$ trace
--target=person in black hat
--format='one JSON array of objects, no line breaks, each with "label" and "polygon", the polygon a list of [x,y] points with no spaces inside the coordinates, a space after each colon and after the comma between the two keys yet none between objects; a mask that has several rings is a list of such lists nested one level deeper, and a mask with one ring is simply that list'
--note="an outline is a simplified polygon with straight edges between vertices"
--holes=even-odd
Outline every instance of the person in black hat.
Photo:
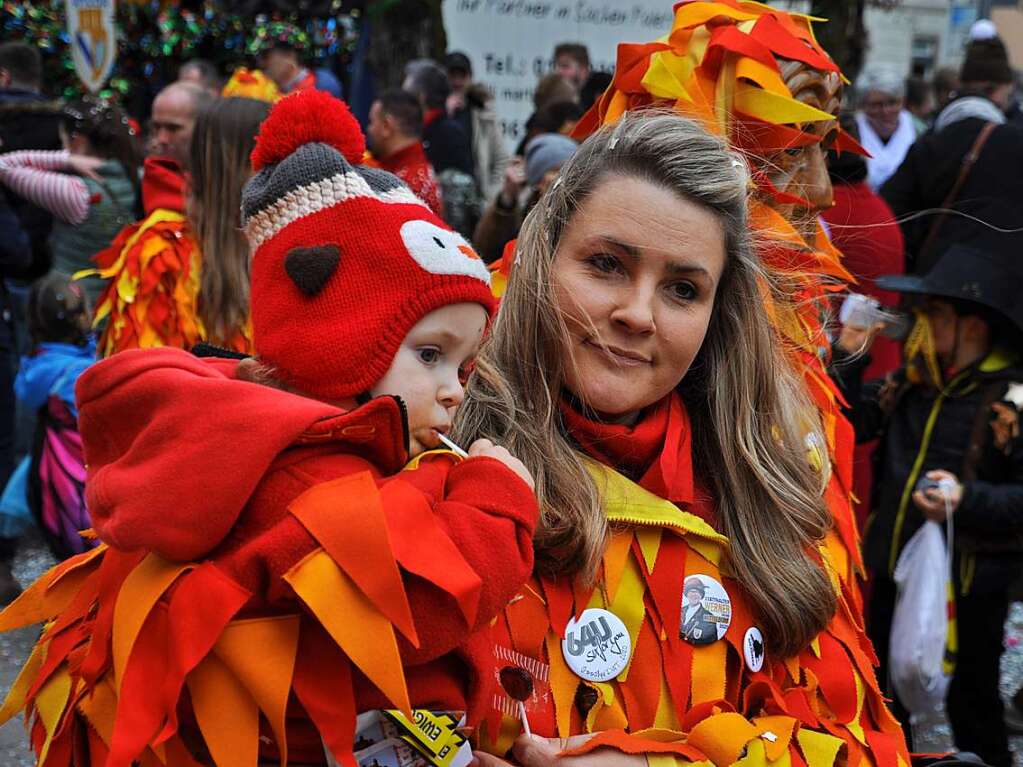
[{"label": "person in black hat", "polygon": [[[1023,226],[1023,127],[1007,122],[1006,112],[1014,87],[1014,76],[1004,44],[997,36],[970,42],[960,72],[960,85],[955,98],[937,115],[932,132],[923,136],[911,147],[899,168],[879,190],[902,223],[907,249],[907,264],[917,275],[927,272],[941,253],[941,243],[953,242],[966,243],[985,237],[991,226],[1012,230]],[[937,211],[952,209],[951,215]],[[926,210],[926,215],[911,216]]]},{"label": "person in black hat", "polygon": [[[884,381],[861,384],[859,378],[870,357],[851,357],[863,340],[844,328],[835,353],[835,374],[851,407],[847,413],[856,428],[857,441],[881,438],[872,503],[865,534],[864,558],[874,582],[867,614],[868,630],[880,658],[879,680],[886,681],[889,639],[896,594],[892,574],[903,547],[926,519],[945,521],[947,509],[954,515],[954,579],[958,633],[958,659],[948,694],[947,709],[958,749],[979,754],[988,764],[1004,767],[1011,765],[999,691],[999,666],[1010,585],[1023,570],[1023,440],[1020,436],[1019,415],[1023,400],[1023,343],[1023,264],[1018,238],[987,241],[983,249],[954,243],[925,276],[902,275],[878,278],[877,286],[899,292],[912,301],[917,320],[906,342],[907,365]],[[944,486],[922,489],[921,479]]]}]

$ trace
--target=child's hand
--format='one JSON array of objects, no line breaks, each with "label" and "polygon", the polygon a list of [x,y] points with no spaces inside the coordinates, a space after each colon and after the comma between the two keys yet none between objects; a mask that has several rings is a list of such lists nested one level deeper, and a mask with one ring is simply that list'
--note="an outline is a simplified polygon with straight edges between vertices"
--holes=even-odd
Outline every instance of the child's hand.
[{"label": "child's hand", "polygon": [[515,473],[533,490],[536,488],[532,475],[522,462],[516,458],[505,448],[497,445],[486,439],[478,439],[471,445],[467,451],[470,457],[484,456],[499,460]]}]

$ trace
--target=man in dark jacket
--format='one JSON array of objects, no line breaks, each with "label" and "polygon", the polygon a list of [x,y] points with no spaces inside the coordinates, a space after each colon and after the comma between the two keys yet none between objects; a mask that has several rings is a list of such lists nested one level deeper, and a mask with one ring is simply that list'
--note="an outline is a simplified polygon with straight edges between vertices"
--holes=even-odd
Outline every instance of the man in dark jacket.
[{"label": "man in dark jacket", "polygon": [[[880,193],[900,220],[920,211],[932,211],[902,223],[907,249],[907,268],[918,275],[927,272],[934,263],[942,242],[967,243],[989,235],[992,226],[1004,229],[1023,228],[1023,127],[1007,123],[1005,113],[1013,88],[1013,74],[1004,45],[998,38],[973,41],[968,48],[960,73],[961,85],[956,98],[945,107],[935,120],[933,132],[922,136],[910,149],[900,167],[880,189]],[[947,206],[957,213],[947,214],[934,212]]]},{"label": "man in dark jacket", "polygon": [[[897,590],[892,578],[901,550],[926,519],[944,521],[949,510],[954,516],[954,582],[958,633],[958,658],[948,695],[947,708],[958,749],[979,754],[989,765],[1011,766],[999,689],[999,665],[1011,583],[1023,572],[1023,440],[1020,436],[1019,415],[1023,402],[1023,369],[1020,356],[1023,333],[1023,272],[1018,239],[1007,247],[1004,238],[986,242],[983,250],[957,244],[949,247],[926,276],[879,277],[877,285],[918,298],[918,324],[905,347],[909,367],[883,381],[860,385],[859,377],[868,360],[847,357],[854,348],[845,329],[836,352],[836,376],[847,398],[858,442],[880,437],[872,512],[865,531],[864,558],[874,580],[867,627],[881,661],[880,680],[887,680],[888,643]],[[945,485],[922,489],[921,480]]]}]

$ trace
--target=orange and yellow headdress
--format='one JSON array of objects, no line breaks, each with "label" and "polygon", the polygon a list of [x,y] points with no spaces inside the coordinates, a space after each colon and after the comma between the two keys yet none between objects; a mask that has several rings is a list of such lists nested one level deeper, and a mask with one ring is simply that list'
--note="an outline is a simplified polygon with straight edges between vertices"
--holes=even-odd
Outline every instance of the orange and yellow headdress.
[{"label": "orange and yellow headdress", "polygon": [[239,67],[233,73],[227,84],[223,87],[221,95],[225,97],[239,97],[250,98],[274,104],[281,96],[277,85],[258,69],[249,69],[245,67]]}]

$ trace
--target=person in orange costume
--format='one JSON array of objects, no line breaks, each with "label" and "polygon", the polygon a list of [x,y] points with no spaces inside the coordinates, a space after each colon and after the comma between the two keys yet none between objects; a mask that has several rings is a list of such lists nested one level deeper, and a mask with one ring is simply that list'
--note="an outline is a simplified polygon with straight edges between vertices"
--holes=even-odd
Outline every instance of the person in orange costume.
[{"label": "person in orange costume", "polygon": [[480,715],[489,696],[489,642],[482,632],[529,575],[537,508],[528,473],[503,448],[478,440],[465,459],[435,450],[463,396],[462,382],[494,308],[487,270],[474,252],[393,175],[361,166],[364,138],[346,106],[324,93],[313,91],[281,99],[262,126],[253,155],[255,174],[243,192],[243,224],[253,249],[253,330],[260,359],[200,359],[178,349],[132,350],[100,362],[76,390],[88,472],[87,502],[102,545],[94,554],[72,558],[45,575],[0,617],[0,630],[46,619],[49,623],[0,714],[2,719],[25,707],[39,765],[86,767],[253,765],[261,755],[284,764],[326,765],[325,745],[339,764],[352,767],[356,714],[366,710],[426,708]]},{"label": "person in orange costume", "polygon": [[[692,431],[695,485],[709,485],[711,511],[686,492],[674,496],[662,486],[640,500],[601,478],[605,517],[618,526],[630,524],[689,531],[690,550],[674,553],[674,573],[663,557],[666,535],[628,531],[597,547],[586,568],[560,554],[505,615],[498,655],[543,675],[529,722],[543,735],[564,737],[611,730],[589,741],[579,764],[594,764],[598,752],[608,765],[639,763],[595,750],[608,745],[627,753],[644,753],[651,764],[674,764],[674,759],[730,764],[743,752],[755,762],[785,757],[793,763],[830,764],[839,755],[850,763],[908,764],[905,741],[877,686],[874,654],[863,628],[858,534],[850,506],[852,432],[842,417],[818,349],[826,345],[820,318],[828,286],[849,278],[815,218],[832,200],[823,153],[830,147],[860,151],[835,122],[841,93],[841,74],[813,38],[809,19],[751,2],[678,3],[672,32],[656,43],[620,46],[615,81],[576,131],[581,136],[632,121],[648,106],[682,112],[741,152],[751,169],[748,219],[759,259],[759,287],[750,300],[762,305],[773,329],[771,345],[781,347],[783,368],[797,375],[814,406],[788,427],[798,430],[821,483],[811,495],[825,518],[788,513],[773,492],[759,512],[767,519],[802,519],[796,534],[741,525],[722,502],[742,489],[725,481],[749,456],[708,459],[705,442],[720,431],[748,447],[751,432],[736,432],[753,406],[769,421],[772,406],[758,383],[748,379],[712,422]],[[491,349],[501,349],[502,330],[516,340],[524,368],[555,371],[544,380],[512,386],[515,408],[488,407],[495,393],[484,388],[478,402],[471,385],[460,435],[503,434],[531,469],[537,466],[521,449],[537,436],[513,437],[534,411],[549,419],[533,426],[559,446],[564,441],[646,489],[667,426],[647,424],[662,417],[663,399],[626,395],[635,375],[606,395],[616,409],[627,399],[640,406],[629,413],[640,426],[616,432],[606,422],[593,438],[592,418],[581,421],[572,407],[560,425],[541,404],[567,390],[570,401],[580,394],[556,374],[578,365],[577,354],[548,350],[535,362],[521,343],[538,333],[516,301],[515,279],[528,264],[524,291],[557,280],[560,250],[580,209],[556,204],[564,197],[597,195],[576,178],[583,160],[574,161],[534,216],[534,232],[551,231],[542,248],[525,235],[494,271],[497,284],[508,281]],[[615,604],[614,592],[601,584],[622,584],[632,571],[633,598],[617,597],[638,656],[626,671],[609,682],[595,683],[571,670],[560,647],[570,617],[589,606]],[[753,572],[749,563],[783,572],[801,557],[773,548],[782,540],[820,554],[833,585],[838,608],[798,643],[778,637],[803,622],[785,614],[793,600],[763,591],[774,575]],[[684,567],[718,572],[733,605],[733,619],[723,639],[705,650],[672,643],[679,616],[672,614]],[[592,523],[572,511],[583,491],[564,474],[552,481],[547,468],[559,462],[549,454],[536,474],[544,520],[538,533],[537,562]],[[705,376],[721,387],[728,381],[727,371],[710,370],[702,350],[695,370],[677,386],[688,408],[705,396]],[[517,732],[509,705],[498,705],[483,736],[489,750],[503,754]],[[523,738],[514,755],[528,767],[547,764],[556,747]],[[609,167],[622,140],[604,136],[585,162]],[[542,294],[539,317],[557,328],[557,301]],[[617,255],[616,279],[630,285],[633,254]],[[488,350],[477,367],[507,375],[510,359],[492,359]],[[767,662],[755,674],[747,661],[756,646],[766,646]],[[682,525],[664,500],[710,523],[710,531],[687,517]],[[646,518],[627,509],[654,504],[666,517]],[[747,348],[732,337],[728,353],[738,359]],[[624,318],[606,322],[614,333],[628,328]],[[634,166],[661,162],[650,150]],[[507,423],[506,411],[526,420],[520,428]],[[635,217],[653,229],[647,205]],[[721,551],[701,540],[698,529],[717,540]],[[798,602],[808,599],[805,588],[793,588]],[[541,339],[557,349],[556,333]],[[586,320],[604,331],[592,311]],[[715,337],[713,321],[704,347]],[[600,587],[592,593],[586,575]]]},{"label": "person in orange costume", "polygon": [[[542,514],[533,577],[494,625],[495,677],[509,666],[530,673],[534,685],[523,709],[535,737],[522,737],[515,701],[498,696],[479,733],[483,767],[502,765],[508,748],[523,767],[642,767],[693,763],[774,765],[907,767],[910,759],[898,724],[889,712],[874,675],[875,657],[865,635],[848,552],[824,499],[828,466],[810,460],[806,445],[824,441],[822,421],[771,324],[760,293],[777,288],[749,247],[746,164],[714,137],[682,116],[635,111],[584,141],[526,223],[495,327],[480,355],[456,422],[456,438],[499,437],[535,475]],[[702,602],[720,637],[706,644],[687,641],[682,629],[685,583],[696,575],[703,587]]]}]

